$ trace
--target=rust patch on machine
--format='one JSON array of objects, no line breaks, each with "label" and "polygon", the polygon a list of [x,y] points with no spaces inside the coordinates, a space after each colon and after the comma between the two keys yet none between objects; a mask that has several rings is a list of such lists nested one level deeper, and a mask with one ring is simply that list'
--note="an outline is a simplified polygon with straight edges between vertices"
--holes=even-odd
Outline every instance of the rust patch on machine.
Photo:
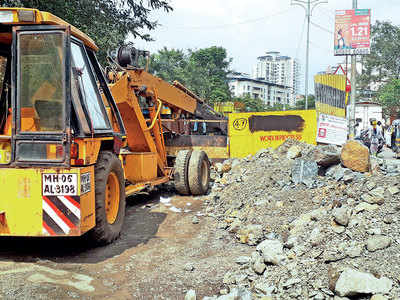
[{"label": "rust patch on machine", "polygon": [[286,115],[282,116],[274,115],[267,115],[265,116],[261,115],[253,115],[248,118],[249,122],[249,130],[253,133],[257,131],[285,131],[289,132],[291,131],[302,132],[304,128],[305,124],[305,120],[301,116],[295,115]]}]

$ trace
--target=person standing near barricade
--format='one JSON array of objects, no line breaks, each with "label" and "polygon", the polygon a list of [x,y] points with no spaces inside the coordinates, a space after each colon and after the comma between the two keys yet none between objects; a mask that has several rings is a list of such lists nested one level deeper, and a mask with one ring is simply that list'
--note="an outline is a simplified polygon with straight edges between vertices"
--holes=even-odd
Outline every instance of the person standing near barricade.
[{"label": "person standing near barricade", "polygon": [[383,138],[382,131],[379,127],[376,120],[372,120],[374,121],[371,121],[371,126],[369,129],[368,135],[370,143],[370,153],[374,155],[377,155],[381,150],[383,146]]}]

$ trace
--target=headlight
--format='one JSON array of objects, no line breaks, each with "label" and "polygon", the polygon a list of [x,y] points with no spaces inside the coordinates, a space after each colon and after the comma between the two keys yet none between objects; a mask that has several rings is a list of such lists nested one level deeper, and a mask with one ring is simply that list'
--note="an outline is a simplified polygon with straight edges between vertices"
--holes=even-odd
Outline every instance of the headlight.
[{"label": "headlight", "polygon": [[6,11],[0,11],[0,23],[9,23],[13,22],[13,13],[14,12],[10,11],[4,10]]},{"label": "headlight", "polygon": [[35,12],[32,10],[19,10],[18,12],[18,16],[19,22],[34,22],[35,20]]}]

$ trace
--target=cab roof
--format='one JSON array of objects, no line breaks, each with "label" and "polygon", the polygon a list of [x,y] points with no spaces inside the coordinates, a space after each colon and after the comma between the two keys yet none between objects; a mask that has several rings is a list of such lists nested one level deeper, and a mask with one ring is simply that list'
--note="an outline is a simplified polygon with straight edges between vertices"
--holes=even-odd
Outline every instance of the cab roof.
[{"label": "cab roof", "polygon": [[97,52],[98,48],[93,40],[81,31],[75,27],[58,17],[50,13],[37,10],[38,9],[26,8],[14,8],[0,7],[0,24],[9,25],[49,25],[70,26],[72,35],[80,40],[87,46]]}]

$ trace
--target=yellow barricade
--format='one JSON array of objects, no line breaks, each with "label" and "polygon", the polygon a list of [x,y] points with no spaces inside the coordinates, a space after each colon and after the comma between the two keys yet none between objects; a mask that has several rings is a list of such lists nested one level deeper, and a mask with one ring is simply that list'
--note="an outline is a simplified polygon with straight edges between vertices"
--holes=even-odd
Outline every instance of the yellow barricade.
[{"label": "yellow barricade", "polygon": [[314,76],[314,84],[316,101],[315,102],[317,113],[321,113],[345,118],[346,114],[346,107],[348,99],[348,92],[346,92],[346,76],[337,74],[323,74]]},{"label": "yellow barricade", "polygon": [[254,155],[260,150],[266,148],[276,148],[289,138],[295,139],[310,144],[316,144],[316,137],[317,125],[316,110],[300,110],[296,111],[283,111],[269,112],[247,113],[233,113],[229,115],[230,158],[240,158],[245,157],[250,154]]}]

